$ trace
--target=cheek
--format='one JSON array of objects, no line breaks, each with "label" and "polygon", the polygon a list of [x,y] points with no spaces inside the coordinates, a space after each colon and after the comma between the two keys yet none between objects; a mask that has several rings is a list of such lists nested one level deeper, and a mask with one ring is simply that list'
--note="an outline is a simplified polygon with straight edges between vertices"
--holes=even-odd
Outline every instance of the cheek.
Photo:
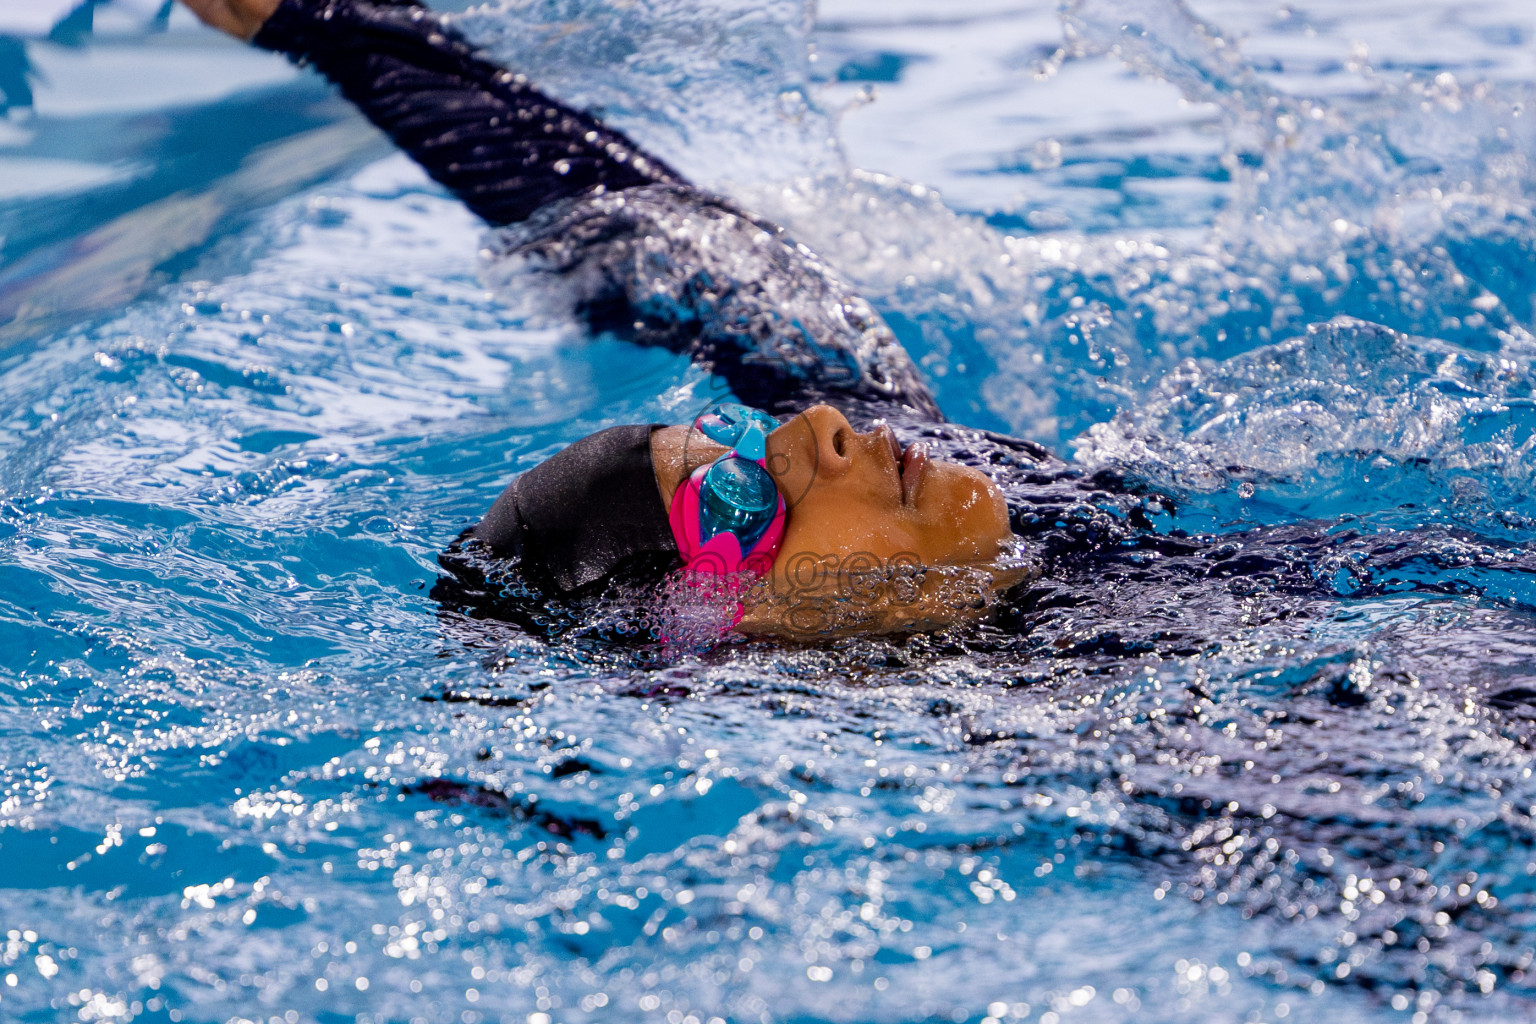
[{"label": "cheek", "polygon": [[808,500],[792,514],[786,528],[782,552],[845,556],[859,551],[883,557],[914,551],[917,545],[914,532],[909,525],[888,510],[843,507],[827,510]]},{"label": "cheek", "polygon": [[809,428],[807,420],[802,416],[791,421],[769,435],[767,446],[767,467],[782,495],[792,508],[809,497],[818,480],[819,454],[815,436]]},{"label": "cheek", "polygon": [[844,556],[864,552],[884,559],[899,553],[919,553],[918,542],[921,530],[904,509],[896,508],[866,480],[855,473],[840,477],[818,479],[790,513],[782,550],[786,552]]}]

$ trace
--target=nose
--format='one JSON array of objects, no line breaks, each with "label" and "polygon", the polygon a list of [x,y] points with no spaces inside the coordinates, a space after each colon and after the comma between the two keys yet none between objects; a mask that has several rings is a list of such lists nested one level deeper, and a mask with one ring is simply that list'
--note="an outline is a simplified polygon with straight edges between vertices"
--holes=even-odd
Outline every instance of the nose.
[{"label": "nose", "polygon": [[856,442],[859,437],[843,414],[828,405],[816,405],[804,411],[772,432],[767,443],[767,466],[787,504],[793,507],[817,479],[831,479],[846,475],[852,467]]},{"label": "nose", "polygon": [[859,436],[842,413],[828,405],[816,405],[802,413],[815,442],[818,470],[829,475],[842,475],[851,468],[854,442]]}]

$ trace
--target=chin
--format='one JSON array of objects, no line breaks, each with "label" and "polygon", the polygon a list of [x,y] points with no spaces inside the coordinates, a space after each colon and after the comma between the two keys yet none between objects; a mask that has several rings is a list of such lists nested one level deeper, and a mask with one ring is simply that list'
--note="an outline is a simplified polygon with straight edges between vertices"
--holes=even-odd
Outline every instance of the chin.
[{"label": "chin", "polygon": [[1001,492],[991,480],[975,469],[951,463],[933,463],[920,501],[923,520],[948,533],[955,550],[955,561],[972,563],[989,561],[998,555],[1011,533],[1006,502]]}]

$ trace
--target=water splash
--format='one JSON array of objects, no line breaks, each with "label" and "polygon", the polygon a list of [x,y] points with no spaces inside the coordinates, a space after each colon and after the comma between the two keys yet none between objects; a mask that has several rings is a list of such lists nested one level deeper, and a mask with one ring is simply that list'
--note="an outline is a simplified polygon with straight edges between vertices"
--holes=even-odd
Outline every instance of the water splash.
[{"label": "water splash", "polygon": [[699,183],[728,190],[736,184],[778,181],[796,174],[839,174],[843,163],[832,120],[816,104],[807,43],[814,17],[813,0],[707,0],[645,0],[617,5],[609,0],[503,0],[456,17],[453,22],[506,66],[518,68],[564,102],[592,111],[677,165]]},{"label": "water splash", "polygon": [[[1345,71],[1359,87],[1328,99],[1286,94],[1247,64],[1237,43],[1178,3],[1128,4],[1082,0],[1063,7],[1065,42],[1045,68],[1047,75],[1073,61],[1117,59],[1141,75],[1176,85],[1187,101],[1213,110],[1223,138],[1224,205],[1207,232],[1012,235],[952,213],[932,191],[873,174],[750,192],[749,203],[787,222],[872,294],[929,374],[950,414],[1075,447],[1086,466],[1141,470],[1158,482],[1213,490],[1248,479],[1241,468],[1297,479],[1346,451],[1348,459],[1441,466],[1445,497],[1472,498],[1460,468],[1489,467],[1509,486],[1486,496],[1486,507],[1499,508],[1523,486],[1530,430],[1521,409],[1522,384],[1506,395],[1503,382],[1460,398],[1447,381],[1428,412],[1418,379],[1388,367],[1369,372],[1348,350],[1374,351],[1383,338],[1402,337],[1381,354],[1395,366],[1404,346],[1457,352],[1488,381],[1525,375],[1531,354],[1536,268],[1532,120],[1528,84],[1467,84],[1444,70],[1424,77],[1383,75],[1358,58]],[[1220,369],[1219,363],[1279,344],[1316,350],[1291,389],[1304,392],[1309,372],[1353,391],[1350,402],[1331,392],[1317,416],[1307,407],[1252,409],[1251,438],[1262,447],[1259,424],[1317,440],[1316,454],[1285,465],[1204,423],[1169,412],[1170,403],[1202,404],[1197,389],[1225,376],[1244,380],[1263,356]],[[1336,507],[1374,500],[1363,486],[1336,490]],[[1339,430],[1321,429],[1320,415],[1344,423],[1357,411],[1368,417]],[[1343,315],[1361,324],[1358,330],[1333,323]]]},{"label": "water splash", "polygon": [[[1085,465],[1114,468],[1161,486],[1183,491],[1219,491],[1246,481],[1245,499],[1260,491],[1269,501],[1330,493],[1338,510],[1360,513],[1401,503],[1472,505],[1474,518],[1492,508],[1507,518],[1529,517],[1536,421],[1532,415],[1532,382],[1528,361],[1466,350],[1448,342],[1412,338],[1369,323],[1342,318],[1309,329],[1304,336],[1215,363],[1189,361],[1165,378],[1141,405],[1089,430],[1078,455]],[[1302,503],[1314,515],[1324,510]]]}]

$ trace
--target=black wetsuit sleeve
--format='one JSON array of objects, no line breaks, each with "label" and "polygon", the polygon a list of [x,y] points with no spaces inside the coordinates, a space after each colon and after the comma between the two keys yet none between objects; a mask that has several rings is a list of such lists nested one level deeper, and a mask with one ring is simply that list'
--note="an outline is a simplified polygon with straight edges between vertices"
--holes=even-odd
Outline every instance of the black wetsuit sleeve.
[{"label": "black wetsuit sleeve", "polygon": [[[518,232],[532,218],[543,225],[520,236],[509,248],[541,253],[550,269],[571,271],[598,261],[602,284],[580,309],[596,329],[680,350],[720,373],[742,399],[779,413],[819,401],[830,401],[862,420],[902,411],[941,421],[936,403],[907,354],[875,312],[835,273],[777,229],[688,184],[682,176],[623,135],[537,91],[524,77],[487,60],[443,18],[411,0],[283,0],[252,41],[317,69],[427,172],[487,222]],[[705,223],[725,234],[699,236],[694,229]]]},{"label": "black wetsuit sleeve", "polygon": [[943,416],[911,358],[877,312],[827,264],[776,226],[749,214],[727,201],[687,186],[656,186],[609,193],[574,203],[560,204],[501,234],[501,251],[512,258],[497,270],[530,282],[529,270],[559,279],[592,330],[688,354],[695,363],[718,374],[740,400],[777,414],[795,412],[821,401],[837,406],[857,424],[881,417],[941,422]]},{"label": "black wetsuit sleeve", "polygon": [[320,71],[381,130],[480,217],[495,225],[515,224],[555,200],[654,184],[685,184],[683,177],[621,134],[539,92],[525,78],[480,57],[471,44],[436,14],[412,2],[396,0],[284,0],[252,40],[258,46],[283,53]]}]

